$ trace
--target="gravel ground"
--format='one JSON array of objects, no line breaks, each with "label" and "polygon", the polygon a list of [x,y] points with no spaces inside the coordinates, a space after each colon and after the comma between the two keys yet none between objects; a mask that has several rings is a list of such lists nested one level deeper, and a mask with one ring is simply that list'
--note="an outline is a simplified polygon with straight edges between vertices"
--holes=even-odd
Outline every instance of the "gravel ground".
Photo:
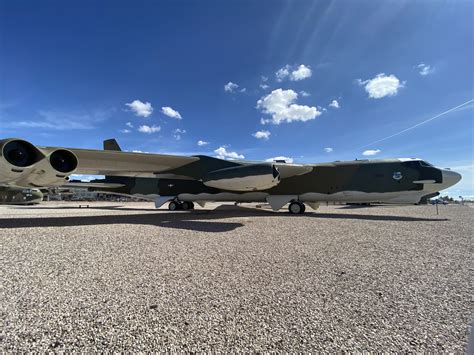
[{"label": "gravel ground", "polygon": [[436,215],[434,206],[374,207],[324,206],[303,216],[292,216],[284,212],[276,213],[263,209],[226,206],[173,213],[153,209],[151,203],[92,203],[89,209],[77,209],[78,203],[61,203],[55,202],[33,207],[0,206],[1,320],[0,351],[122,351],[174,350],[195,351],[329,351],[344,350],[465,352],[472,315],[472,264],[473,209],[466,206],[440,206],[440,214]]}]

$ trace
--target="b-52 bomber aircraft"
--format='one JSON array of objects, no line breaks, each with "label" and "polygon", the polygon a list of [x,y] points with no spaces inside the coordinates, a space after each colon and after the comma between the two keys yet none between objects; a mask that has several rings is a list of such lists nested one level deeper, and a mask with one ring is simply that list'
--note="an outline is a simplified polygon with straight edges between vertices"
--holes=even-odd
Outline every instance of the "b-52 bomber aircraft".
[{"label": "b-52 bomber aircraft", "polygon": [[287,164],[282,161],[266,162],[230,161],[202,155],[192,156],[183,156],[126,152],[121,151],[115,139],[104,141],[104,150],[74,149],[69,148],[36,146],[25,140],[12,138],[0,140],[0,185],[35,188],[44,187],[68,186],[68,177],[72,174],[105,175],[105,179],[91,181],[81,185],[95,190],[135,196],[155,201],[157,209],[167,202],[170,210],[193,209],[195,202],[203,206],[206,201],[268,202],[275,212],[289,203],[289,213],[300,214],[305,211],[305,203],[315,210],[321,202],[329,201],[353,203],[366,203],[375,202],[401,204],[415,204],[428,195],[432,196],[460,181],[461,175],[448,169],[440,169],[420,159],[393,159],[342,161],[318,164]]}]

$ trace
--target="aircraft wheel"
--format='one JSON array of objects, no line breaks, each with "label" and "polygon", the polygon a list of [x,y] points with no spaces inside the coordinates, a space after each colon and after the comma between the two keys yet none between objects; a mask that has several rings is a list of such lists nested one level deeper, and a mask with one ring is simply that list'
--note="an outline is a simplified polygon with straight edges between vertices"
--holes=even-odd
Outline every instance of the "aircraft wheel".
[{"label": "aircraft wheel", "polygon": [[184,201],[181,205],[182,205],[182,209],[185,210],[190,210],[194,209],[194,204],[191,202]]},{"label": "aircraft wheel", "polygon": [[289,206],[289,212],[292,214],[300,214],[304,213],[305,209],[305,205],[303,203],[299,202],[291,202]]},{"label": "aircraft wheel", "polygon": [[175,211],[181,208],[180,204],[175,201],[171,201],[168,206],[168,209],[171,211]]},{"label": "aircraft wheel", "polygon": [[306,207],[304,203],[300,202],[301,206],[302,206],[302,210],[301,214],[303,214],[305,211]]}]

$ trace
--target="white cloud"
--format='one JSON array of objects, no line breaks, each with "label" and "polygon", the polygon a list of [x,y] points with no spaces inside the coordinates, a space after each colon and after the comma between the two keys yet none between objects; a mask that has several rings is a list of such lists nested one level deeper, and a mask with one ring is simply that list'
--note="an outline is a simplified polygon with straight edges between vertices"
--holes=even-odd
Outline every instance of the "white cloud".
[{"label": "white cloud", "polygon": [[297,70],[292,71],[290,76],[290,80],[295,81],[299,81],[308,78],[312,76],[312,72],[310,68],[302,64],[296,69]]},{"label": "white cloud", "polygon": [[291,66],[287,65],[286,66],[278,70],[275,74],[277,81],[281,82],[284,79],[290,75],[290,67]]},{"label": "white cloud", "polygon": [[269,87],[269,85],[265,84],[260,84],[259,87],[264,90],[268,89]]},{"label": "white cloud", "polygon": [[304,97],[309,97],[311,94],[305,91],[300,91],[300,95]]},{"label": "white cloud", "polygon": [[205,146],[209,144],[209,142],[201,140],[198,140],[197,145],[200,146]]},{"label": "white cloud", "polygon": [[153,111],[153,109],[152,105],[148,102],[142,102],[139,100],[134,100],[133,102],[124,104],[127,106],[134,112],[136,116],[143,117],[147,117],[151,115]]},{"label": "white cloud", "polygon": [[261,77],[261,81],[263,82],[267,82],[268,81],[268,77],[262,75]]},{"label": "white cloud", "polygon": [[363,81],[361,79],[357,79],[358,85],[365,85],[365,91],[369,94],[369,98],[379,99],[388,96],[393,96],[397,94],[399,89],[404,87],[405,82],[401,82],[394,74],[387,76],[382,72],[375,77],[371,79]]},{"label": "white cloud", "polygon": [[312,76],[312,71],[309,67],[302,64],[293,69],[290,65],[286,65],[278,70],[275,74],[276,78],[276,80],[280,82],[287,78],[288,78],[292,81],[299,81],[308,78]]},{"label": "white cloud", "polygon": [[251,135],[258,139],[261,139],[268,140],[271,134],[269,131],[265,130],[260,130],[262,131],[258,131]]},{"label": "white cloud", "polygon": [[122,133],[127,134],[131,132],[131,130],[127,129],[123,129],[119,131]]},{"label": "white cloud", "polygon": [[180,140],[181,139],[181,135],[186,133],[186,130],[182,129],[178,129],[180,128],[176,129],[175,129],[173,133],[174,133],[173,137],[177,140]]},{"label": "white cloud", "polygon": [[434,72],[434,68],[429,65],[428,65],[424,63],[420,63],[417,67],[419,70],[419,74],[423,76],[425,76],[430,74]]},{"label": "white cloud", "polygon": [[340,108],[340,106],[337,100],[332,100],[332,101],[329,105],[329,107],[336,108],[336,109]]},{"label": "white cloud", "polygon": [[13,119],[9,119],[5,118],[1,124],[1,128],[20,129],[36,128],[40,129],[56,131],[83,130],[87,130],[96,128],[98,124],[108,119],[114,111],[112,108],[108,110],[98,110],[83,112],[46,111],[38,111],[39,120],[24,121],[20,121]]},{"label": "white cloud", "polygon": [[162,129],[161,128],[160,126],[152,125],[154,126],[142,125],[140,127],[139,125],[138,131],[142,133],[146,133],[149,134],[153,133],[158,132]]},{"label": "white cloud", "polygon": [[182,117],[179,112],[170,107],[162,107],[162,108],[161,112],[165,115],[169,117],[174,118],[179,120],[183,118]]},{"label": "white cloud", "polygon": [[127,122],[126,125],[127,126],[130,128],[134,128],[133,124],[131,122]]},{"label": "white cloud", "polygon": [[325,147],[327,148],[324,148],[324,151],[327,153],[333,152],[333,148],[329,147]]},{"label": "white cloud", "polygon": [[226,92],[230,92],[231,93],[236,91],[239,86],[239,85],[229,81],[228,83],[224,85],[224,89]]},{"label": "white cloud", "polygon": [[290,157],[280,156],[275,157],[264,160],[268,162],[273,162],[279,160],[284,160],[285,162],[290,164],[293,163],[294,159]]},{"label": "white cloud", "polygon": [[244,155],[239,154],[235,152],[228,152],[225,147],[222,146],[215,150],[214,151],[217,155],[218,158],[223,159],[233,160],[236,159],[243,159],[245,158]]},{"label": "white cloud", "polygon": [[379,149],[375,149],[377,150],[365,150],[362,154],[362,155],[367,156],[373,156],[378,154],[382,151]]},{"label": "white cloud", "polygon": [[303,121],[303,122],[314,119],[323,113],[316,108],[304,105],[299,105],[294,103],[299,95],[294,90],[283,90],[280,88],[273,91],[268,95],[263,97],[257,101],[257,108],[261,109],[263,113],[271,115],[273,119],[261,119],[261,123],[268,123],[279,124],[283,122]]},{"label": "white cloud", "polygon": [[84,182],[89,182],[96,179],[103,179],[106,177],[102,175],[89,175],[77,174],[73,174],[69,176],[71,180],[78,180]]}]

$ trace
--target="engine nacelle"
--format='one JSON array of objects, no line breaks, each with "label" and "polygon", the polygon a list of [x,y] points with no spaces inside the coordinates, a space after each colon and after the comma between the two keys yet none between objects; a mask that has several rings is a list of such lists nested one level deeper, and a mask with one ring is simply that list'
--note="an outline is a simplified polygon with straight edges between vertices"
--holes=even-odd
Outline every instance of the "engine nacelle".
[{"label": "engine nacelle", "polygon": [[30,143],[26,141],[17,139],[6,139],[1,141],[0,142],[0,183],[9,184],[15,183],[17,181],[21,180],[30,174],[37,163],[45,158],[45,156],[40,150]]},{"label": "engine nacelle", "polygon": [[37,187],[58,186],[63,185],[66,181],[67,176],[74,172],[77,167],[78,163],[77,157],[71,151],[64,149],[58,149],[47,154],[27,141],[16,139],[8,139],[0,142],[0,183],[25,187]]},{"label": "engine nacelle", "polygon": [[270,164],[256,164],[239,166],[217,170],[209,173],[202,179],[204,185],[225,190],[236,191],[257,191],[271,188],[277,185],[280,180],[280,175],[278,170],[274,164],[268,163]]}]

